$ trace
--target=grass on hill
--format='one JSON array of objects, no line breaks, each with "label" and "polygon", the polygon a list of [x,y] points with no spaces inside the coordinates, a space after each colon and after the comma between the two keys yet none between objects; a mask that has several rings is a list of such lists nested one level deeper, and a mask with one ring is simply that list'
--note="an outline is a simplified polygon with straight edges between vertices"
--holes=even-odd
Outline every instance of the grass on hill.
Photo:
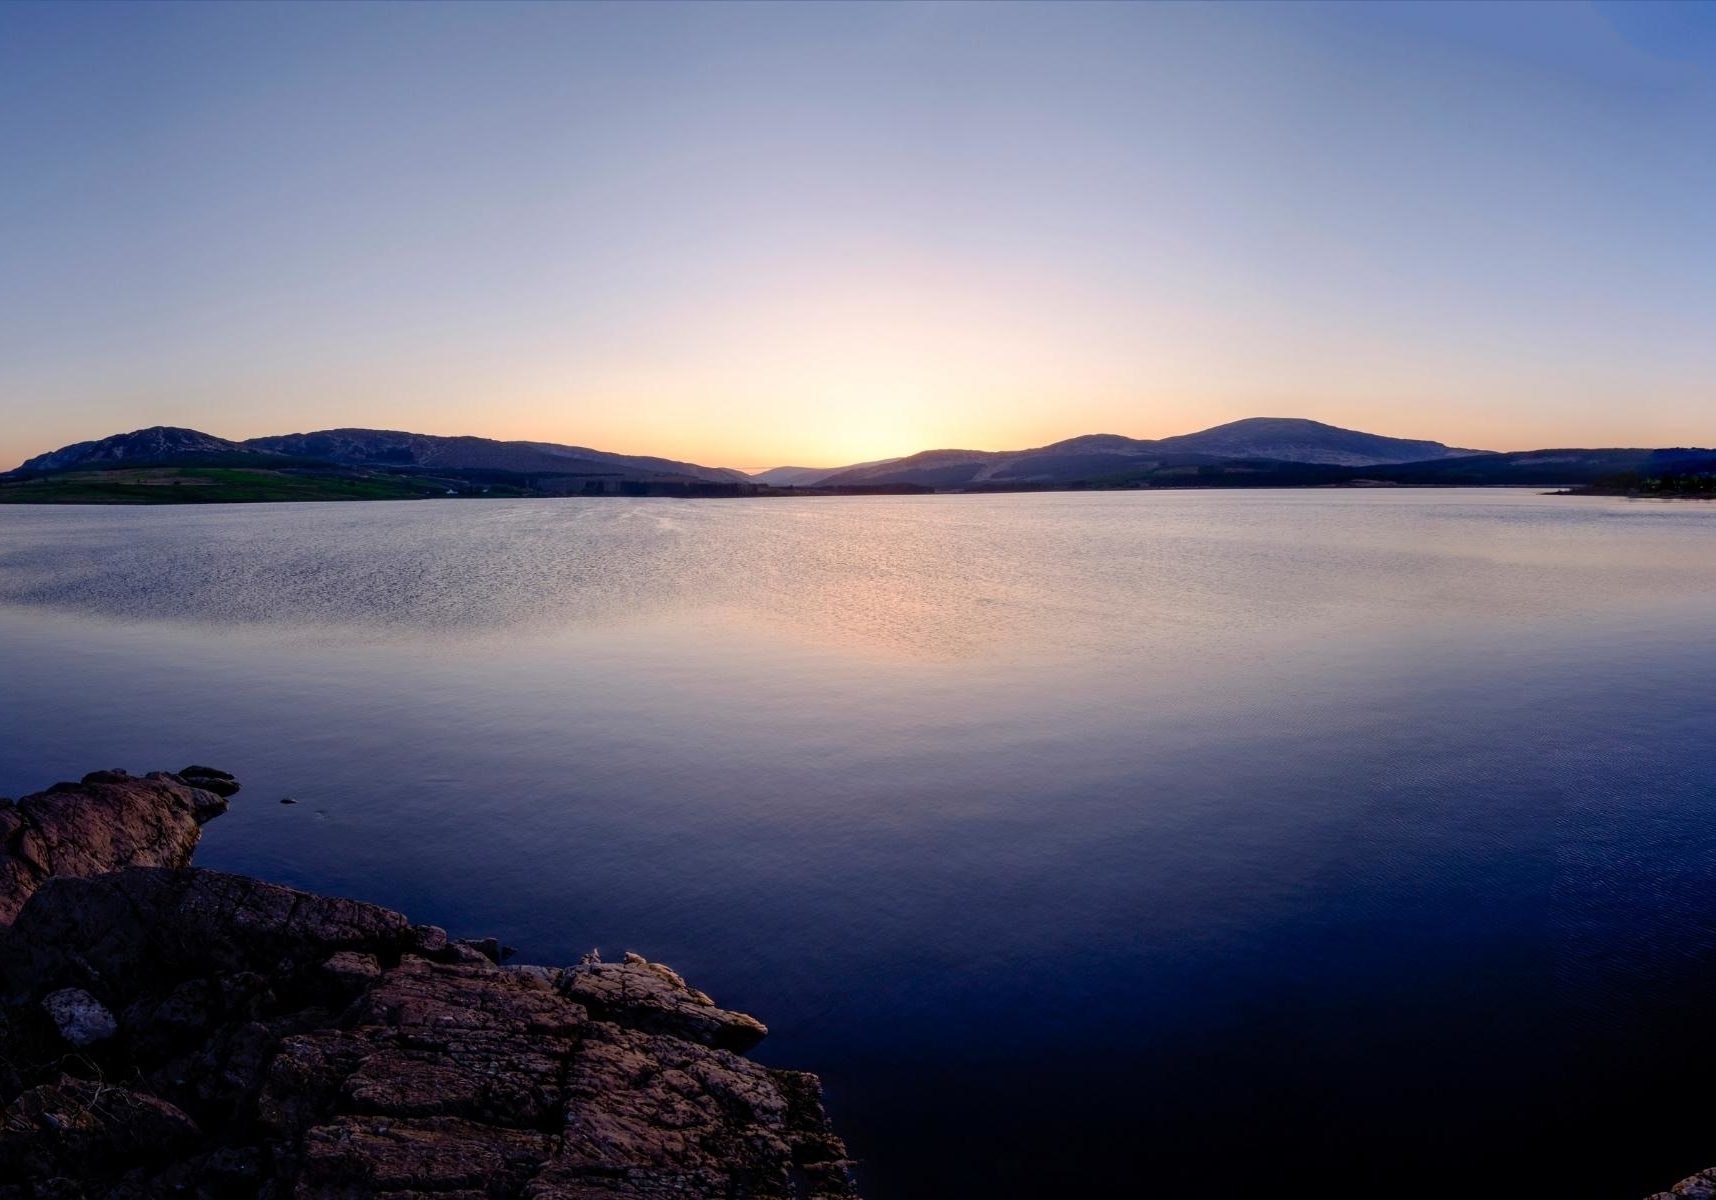
[{"label": "grass on hill", "polygon": [[96,471],[74,471],[14,479],[0,479],[0,503],[125,504],[157,504],[414,499],[447,494],[447,487],[437,482],[395,475],[305,472],[228,467],[142,467]]}]

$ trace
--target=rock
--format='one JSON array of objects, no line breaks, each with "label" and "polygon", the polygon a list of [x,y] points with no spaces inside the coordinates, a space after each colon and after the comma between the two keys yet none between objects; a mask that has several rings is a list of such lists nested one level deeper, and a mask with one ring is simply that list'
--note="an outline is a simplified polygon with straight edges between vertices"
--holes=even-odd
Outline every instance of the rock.
[{"label": "rock", "polygon": [[120,769],[92,773],[78,783],[60,783],[47,791],[0,804],[0,926],[11,922],[37,888],[54,875],[89,876],[132,865],[175,867],[187,865],[200,835],[201,825],[227,809],[226,796],[186,782],[178,776],[157,772],[138,779]]},{"label": "rock", "polygon": [[1716,1196],[1716,1169],[1710,1169],[1683,1180],[1668,1191],[1654,1194],[1647,1200],[1713,1200]]},{"label": "rock", "polygon": [[558,969],[549,968],[534,964],[507,965],[504,969],[531,987],[541,990],[555,990],[563,973]]},{"label": "rock", "polygon": [[419,953],[432,955],[445,950],[449,943],[447,932],[438,926],[426,925],[413,927],[411,933],[413,946]]},{"label": "rock", "polygon": [[559,986],[562,994],[587,1006],[595,1016],[637,1028],[741,1053],[757,1045],[767,1034],[767,1027],[749,1015],[721,1009],[705,994],[689,987],[679,975],[663,965],[649,962],[639,955],[628,953],[623,963],[584,962],[564,969]]},{"label": "rock", "polygon": [[194,765],[181,769],[177,774],[180,779],[194,787],[211,792],[224,798],[236,794],[241,788],[233,774],[206,766]]},{"label": "rock", "polygon": [[810,1200],[856,1200],[850,1172],[851,1163],[844,1144],[835,1131],[822,1102],[821,1081],[813,1073],[773,1068],[771,1077],[787,1103],[785,1122],[793,1137],[792,1151],[800,1194]]},{"label": "rock", "polygon": [[75,1046],[82,1047],[112,1037],[118,1030],[118,1024],[113,1015],[86,991],[79,988],[65,988],[48,994],[42,1001],[42,1006],[64,1039]]},{"label": "rock", "polygon": [[199,1128],[182,1110],[156,1097],[124,1087],[61,1076],[50,1083],[31,1088],[11,1100],[0,1113],[0,1179],[36,1182],[109,1177],[123,1170],[168,1162],[195,1147],[202,1137]]},{"label": "rock", "polygon": [[298,1196],[369,1196],[393,1193],[514,1197],[541,1165],[549,1153],[549,1137],[536,1132],[498,1129],[447,1117],[377,1121],[342,1116],[306,1134]]},{"label": "rock", "polygon": [[379,978],[381,974],[380,964],[373,954],[356,951],[339,951],[328,958],[321,966],[322,971],[333,978],[347,984],[362,985]]},{"label": "rock", "polygon": [[446,948],[442,956],[452,961],[471,965],[494,964],[494,960],[466,940],[459,939],[451,942]]},{"label": "rock", "polygon": [[[384,908],[158,861],[165,839],[141,836],[148,824],[175,837],[220,795],[187,782],[218,777],[190,767],[177,778],[103,772],[59,789],[11,826],[6,852],[37,834],[37,809],[58,822],[52,862],[81,866],[104,861],[119,869],[87,877],[29,869],[30,889],[0,947],[0,1200],[195,1198],[460,1200],[854,1200],[844,1148],[829,1126],[815,1076],[765,1068],[734,1053],[766,1032],[753,1018],[721,1009],[668,968],[640,957],[564,968],[498,964],[507,951],[494,939],[455,939]],[[106,813],[128,834],[81,845],[77,831],[96,831]]]},{"label": "rock", "polygon": [[192,977],[249,973],[296,978],[305,968],[322,964],[335,952],[350,949],[396,957],[411,944],[409,923],[400,914],[373,905],[312,894],[235,875],[196,869],[134,867],[92,878],[54,877],[39,889],[12,924],[10,952],[0,967],[9,986],[22,991],[81,986],[121,1007],[142,990]]},{"label": "rock", "polygon": [[501,963],[516,953],[515,948],[504,945],[493,936],[479,939],[457,939],[454,944],[474,951],[493,963]]}]

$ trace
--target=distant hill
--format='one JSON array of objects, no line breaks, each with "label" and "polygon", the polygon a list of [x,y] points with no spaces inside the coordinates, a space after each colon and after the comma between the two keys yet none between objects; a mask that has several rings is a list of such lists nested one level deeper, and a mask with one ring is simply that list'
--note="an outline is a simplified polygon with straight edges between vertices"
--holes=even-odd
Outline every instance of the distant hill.
[{"label": "distant hill", "polygon": [[1450,458],[1437,461],[1401,464],[1379,470],[1366,470],[1363,475],[1408,485],[1479,486],[1500,484],[1542,486],[1598,483],[1608,478],[1626,476],[1653,477],[1690,470],[1710,470],[1716,451],[1698,448],[1606,448],[1588,449],[1566,448],[1523,451]]},{"label": "distant hill", "polygon": [[913,483],[937,487],[992,486],[1011,484],[1053,485],[1093,480],[1166,462],[1177,466],[1239,460],[1361,467],[1474,455],[1482,452],[1451,448],[1440,442],[1392,438],[1295,418],[1250,418],[1190,434],[1154,440],[1135,439],[1115,434],[1090,434],[1022,451],[931,450],[879,465],[862,464],[826,476],[818,482],[831,486]]},{"label": "distant hill", "polygon": [[1156,443],[1156,449],[1224,457],[1347,466],[1370,466],[1478,455],[1481,451],[1453,448],[1436,441],[1403,439],[1344,429],[1319,422],[1295,418],[1248,418],[1190,434],[1163,439]]},{"label": "distant hill", "polygon": [[583,447],[366,429],[339,429],[233,441],[190,429],[159,426],[68,446],[36,457],[0,477],[0,503],[180,503],[248,500],[605,495],[718,496],[884,491],[1347,486],[1562,486],[1643,494],[1700,492],[1716,472],[1716,451],[1690,448],[1547,449],[1500,453],[1460,450],[1438,442],[1390,438],[1297,419],[1258,418],[1157,441],[1094,433],[1023,451],[929,450],[905,458],[833,468],[780,467],[753,475],[655,457],[612,454]]},{"label": "distant hill", "polygon": [[782,466],[752,474],[747,477],[756,483],[779,487],[800,487],[813,486],[834,475],[848,471],[883,465],[899,461],[893,458],[863,463],[832,467],[816,467]]},{"label": "distant hill", "polygon": [[1649,491],[1646,482],[1716,470],[1716,451],[1696,449],[1558,449],[1458,456],[1431,461],[1358,467],[1252,459],[1226,459],[1203,455],[1163,455],[1116,459],[1112,472],[1066,483],[1038,484],[1001,481],[971,484],[967,490],[1026,490],[1034,488],[1222,488],[1368,486],[1431,486],[1606,487],[1612,490]]},{"label": "distant hill", "polygon": [[1572,487],[1570,493],[1585,495],[1618,495],[1649,498],[1689,498],[1716,500],[1716,450],[1681,449],[1654,452],[1639,466],[1599,477],[1590,482]]},{"label": "distant hill", "polygon": [[242,445],[264,451],[345,464],[538,472],[585,472],[651,479],[672,479],[728,482],[745,479],[743,473],[658,458],[612,454],[586,448],[541,442],[501,441],[471,436],[436,436],[397,431],[348,428],[250,439]]},{"label": "distant hill", "polygon": [[38,472],[173,460],[189,457],[243,455],[246,451],[241,444],[186,428],[157,426],[93,441],[80,442],[26,460],[17,470],[21,472]]},{"label": "distant hill", "polygon": [[742,472],[650,457],[621,455],[551,443],[495,440],[477,437],[451,437],[369,429],[337,429],[232,441],[190,429],[159,426],[72,445],[26,460],[15,473],[61,471],[119,465],[288,465],[308,462],[380,468],[499,471],[517,474],[578,475],[628,481],[729,483],[749,481]]},{"label": "distant hill", "polygon": [[754,494],[759,487],[741,472],[650,457],[621,455],[551,443],[512,442],[361,429],[342,429],[233,441],[186,428],[154,427],[70,446],[32,458],[13,471],[0,474],[0,503],[200,503],[289,500],[358,500],[466,496],[506,497],[599,495],[729,496]]}]

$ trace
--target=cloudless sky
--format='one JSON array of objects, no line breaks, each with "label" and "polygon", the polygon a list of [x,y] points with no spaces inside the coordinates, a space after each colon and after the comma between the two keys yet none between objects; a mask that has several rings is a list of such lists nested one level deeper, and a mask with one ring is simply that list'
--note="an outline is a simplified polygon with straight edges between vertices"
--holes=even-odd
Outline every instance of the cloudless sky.
[{"label": "cloudless sky", "polygon": [[185,424],[233,438],[346,424],[561,441],[739,467],[850,462],[940,446],[1015,448],[1088,432],[1165,436],[1248,415],[1290,415],[1470,446],[1716,444],[1716,5],[1626,4],[1266,4],[0,5],[0,466],[63,443],[153,424]]}]

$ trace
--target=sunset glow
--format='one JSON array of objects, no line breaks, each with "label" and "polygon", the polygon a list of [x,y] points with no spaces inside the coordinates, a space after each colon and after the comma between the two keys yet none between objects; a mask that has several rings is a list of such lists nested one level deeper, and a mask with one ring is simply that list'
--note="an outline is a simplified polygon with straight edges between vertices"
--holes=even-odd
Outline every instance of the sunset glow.
[{"label": "sunset glow", "polygon": [[1716,0],[0,0],[0,1199],[1043,1200],[1252,1192],[1345,1200],[1712,1198],[1716,915]]},{"label": "sunset glow", "polygon": [[1016,448],[1095,431],[1159,437],[1249,415],[1283,414],[1479,447],[1716,442],[1711,125],[1716,113],[1708,38],[1658,29],[1625,6],[984,6],[937,5],[408,7],[8,6],[0,11],[0,125],[10,164],[0,387],[3,461],[147,420],[243,437],[344,424],[555,441],[746,468],[846,462],[944,446]]}]

